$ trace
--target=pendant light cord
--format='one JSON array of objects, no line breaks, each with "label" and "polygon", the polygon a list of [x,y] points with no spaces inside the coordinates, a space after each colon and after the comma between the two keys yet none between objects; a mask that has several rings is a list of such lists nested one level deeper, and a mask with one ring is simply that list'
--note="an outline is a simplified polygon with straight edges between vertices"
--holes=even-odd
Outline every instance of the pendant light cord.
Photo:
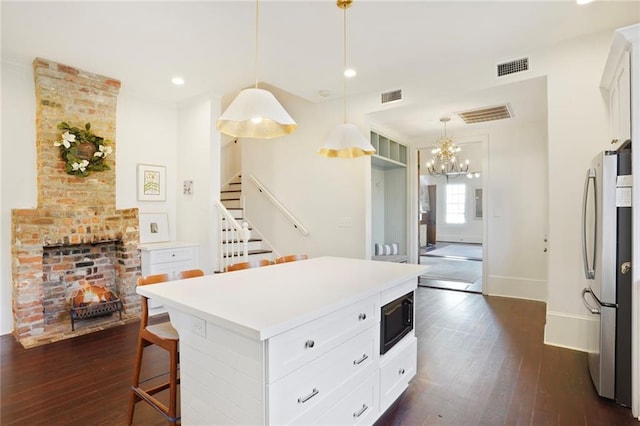
[{"label": "pendant light cord", "polygon": [[344,7],[343,12],[343,60],[344,64],[343,68],[344,90],[344,108],[343,119],[345,125],[347,122],[347,78],[345,74],[347,67],[347,7]]},{"label": "pendant light cord", "polygon": [[259,2],[260,1],[256,0],[256,4],[255,27],[255,77],[255,87],[257,90],[258,86],[258,38],[259,18],[258,20],[259,12]]}]

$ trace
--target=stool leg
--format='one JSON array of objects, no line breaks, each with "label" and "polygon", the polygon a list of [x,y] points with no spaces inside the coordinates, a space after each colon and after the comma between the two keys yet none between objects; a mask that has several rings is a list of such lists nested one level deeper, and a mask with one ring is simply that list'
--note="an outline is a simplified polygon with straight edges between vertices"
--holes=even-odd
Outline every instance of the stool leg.
[{"label": "stool leg", "polygon": [[[134,373],[132,381],[132,387],[139,387],[139,380],[141,368],[144,346],[142,339],[138,338],[137,350],[134,369]],[[128,421],[127,425],[132,425],[134,413],[135,405],[139,400],[138,396],[137,396],[133,390],[129,392],[131,392],[128,410]]]},{"label": "stool leg", "polygon": [[[175,342],[170,351],[170,390],[169,413],[169,417],[172,419],[176,419],[177,415],[177,392],[178,370],[178,344],[179,343]],[[176,421],[174,420],[170,422],[171,425],[175,425]]]}]

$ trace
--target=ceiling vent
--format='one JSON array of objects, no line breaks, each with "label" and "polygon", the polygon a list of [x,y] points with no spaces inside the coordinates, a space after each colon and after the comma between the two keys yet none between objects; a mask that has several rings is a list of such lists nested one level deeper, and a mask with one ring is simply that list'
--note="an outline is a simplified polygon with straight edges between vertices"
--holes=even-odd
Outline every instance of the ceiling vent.
[{"label": "ceiling vent", "polygon": [[517,59],[514,60],[497,64],[497,77],[499,77],[529,70],[529,57]]},{"label": "ceiling vent", "polygon": [[513,117],[509,107],[507,104],[503,105],[461,112],[457,114],[463,119],[465,123],[469,124],[485,122],[499,120]]},{"label": "ceiling vent", "polygon": [[396,101],[402,100],[402,89],[381,93],[381,103],[383,104]]}]

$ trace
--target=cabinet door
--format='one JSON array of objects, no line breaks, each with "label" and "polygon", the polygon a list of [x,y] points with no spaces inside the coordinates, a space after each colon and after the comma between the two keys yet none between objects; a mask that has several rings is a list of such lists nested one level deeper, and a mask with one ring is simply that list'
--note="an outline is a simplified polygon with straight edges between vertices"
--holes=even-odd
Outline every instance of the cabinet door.
[{"label": "cabinet door", "polygon": [[616,140],[622,142],[630,138],[630,120],[631,116],[630,99],[631,94],[630,89],[630,61],[629,52],[625,52],[617,69],[615,75],[611,88],[609,90],[609,106],[611,133],[612,140]]}]

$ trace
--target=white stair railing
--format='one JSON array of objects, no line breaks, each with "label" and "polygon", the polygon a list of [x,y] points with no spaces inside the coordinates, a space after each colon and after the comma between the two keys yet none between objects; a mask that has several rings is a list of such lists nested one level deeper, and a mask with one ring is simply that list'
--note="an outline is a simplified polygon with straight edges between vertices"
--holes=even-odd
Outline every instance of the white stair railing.
[{"label": "white stair railing", "polygon": [[266,196],[281,212],[292,224],[301,234],[305,236],[309,235],[309,231],[282,205],[266,188],[255,176],[251,175],[249,177],[252,182],[257,186],[258,190]]},{"label": "white stair railing", "polygon": [[248,222],[239,223],[219,200],[215,200],[218,214],[218,227],[219,233],[218,238],[219,244],[219,248],[218,252],[219,256],[219,272],[224,272],[227,266],[234,263],[248,261],[248,244],[251,232],[248,227]]}]

